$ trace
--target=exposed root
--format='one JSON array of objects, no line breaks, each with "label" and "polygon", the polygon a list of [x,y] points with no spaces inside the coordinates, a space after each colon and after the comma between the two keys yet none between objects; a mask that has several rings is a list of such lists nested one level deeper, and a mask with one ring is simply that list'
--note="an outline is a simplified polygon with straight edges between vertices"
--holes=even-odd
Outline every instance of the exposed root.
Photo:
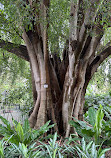
[{"label": "exposed root", "polygon": [[33,117],[33,114],[31,114],[28,120],[29,120],[30,127],[33,128],[34,128],[34,127],[36,123],[37,119],[34,115]]}]

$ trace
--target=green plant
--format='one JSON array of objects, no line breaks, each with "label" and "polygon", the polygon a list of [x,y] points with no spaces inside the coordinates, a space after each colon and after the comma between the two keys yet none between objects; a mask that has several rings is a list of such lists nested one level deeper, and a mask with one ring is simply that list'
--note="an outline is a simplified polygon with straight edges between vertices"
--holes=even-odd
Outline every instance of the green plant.
[{"label": "green plant", "polygon": [[70,135],[67,139],[66,137],[66,142],[65,140],[66,144],[68,144],[69,145],[76,142],[76,141],[80,141],[80,138],[75,134],[70,134]]},{"label": "green plant", "polygon": [[49,125],[50,121],[49,121],[38,130],[32,129],[30,128],[29,123],[27,119],[24,122],[22,126],[21,123],[14,120],[13,121],[13,127],[11,127],[10,123],[6,119],[1,116],[0,117],[1,121],[5,124],[4,125],[0,124],[0,134],[3,135],[5,140],[8,140],[9,138],[9,142],[12,143],[17,144],[15,145],[19,146],[19,143],[23,143],[24,145],[28,145],[32,143],[45,133],[51,128],[55,125]]},{"label": "green plant", "polygon": [[111,145],[111,120],[110,122],[111,118],[111,108],[108,104],[106,107],[102,107],[100,104],[100,108],[97,110],[96,111],[94,107],[90,107],[88,110],[88,113],[85,115],[87,115],[86,119],[87,117],[86,121],[90,123],[94,128],[95,133],[94,138],[95,136],[95,141],[99,143],[104,137],[104,144]]},{"label": "green plant", "polygon": [[101,134],[102,128],[103,122],[102,124],[104,115],[103,110],[103,108],[100,104],[100,108],[97,110],[96,114],[96,118],[94,126],[94,128],[93,128],[95,132],[94,136],[95,140],[95,142],[96,144],[99,140]]},{"label": "green plant", "polygon": [[35,145],[37,144],[35,143],[34,143],[28,146],[22,143],[19,143],[19,146],[15,145],[17,144],[11,143],[7,150],[7,152],[5,156],[6,157],[13,158],[18,156],[24,158],[37,158],[41,157],[41,151],[39,151],[39,147]]},{"label": "green plant", "polygon": [[85,111],[87,111],[89,107],[93,107],[92,106],[96,109],[98,109],[100,104],[103,106],[103,109],[105,113],[105,109],[108,113],[110,109],[111,112],[111,95],[109,91],[109,94],[99,95],[95,95],[91,94],[93,95],[89,94],[91,95],[86,95],[85,98]]},{"label": "green plant", "polygon": [[81,145],[79,144],[75,146],[75,148],[78,154],[79,158],[105,158],[105,152],[111,149],[111,148],[102,149],[101,146],[95,145],[96,144],[92,141],[87,144],[86,143],[84,139],[85,138],[82,138],[81,143]]},{"label": "green plant", "polygon": [[73,147],[68,144],[66,144],[62,142],[62,144],[59,143],[59,141],[57,141],[58,136],[56,132],[53,136],[53,138],[49,138],[51,139],[47,142],[49,143],[44,143],[40,141],[39,141],[41,145],[39,145],[41,152],[42,150],[41,154],[43,157],[48,158],[65,158],[69,157],[69,158],[73,157],[71,155],[75,156],[73,155],[75,155],[75,151],[72,149],[75,147]]},{"label": "green plant", "polygon": [[0,158],[4,158],[4,145],[3,141],[0,141]]},{"label": "green plant", "polygon": [[70,121],[70,124],[76,129],[77,133],[83,137],[88,140],[88,139],[90,140],[93,136],[96,144],[100,144],[101,142],[100,137],[103,130],[104,130],[103,123],[104,120],[103,119],[104,115],[103,110],[103,108],[101,104],[98,110],[96,110],[92,107],[91,106],[88,110],[87,116],[88,116],[87,122],[77,120],[75,121],[71,120],[73,121]]},{"label": "green plant", "polygon": [[6,153],[7,155],[7,147],[9,147],[9,143],[8,143],[12,136],[10,136],[10,138],[6,141],[5,142],[4,137],[0,142],[0,158],[7,158]]},{"label": "green plant", "polygon": [[41,142],[39,143],[43,144],[39,147],[42,149],[42,153],[46,158],[50,157],[51,158],[56,158],[58,154],[59,158],[63,158],[63,155],[61,153],[61,149],[62,149],[56,141],[57,141],[57,133],[55,133],[52,140],[51,137],[49,142],[48,140],[48,144]]}]

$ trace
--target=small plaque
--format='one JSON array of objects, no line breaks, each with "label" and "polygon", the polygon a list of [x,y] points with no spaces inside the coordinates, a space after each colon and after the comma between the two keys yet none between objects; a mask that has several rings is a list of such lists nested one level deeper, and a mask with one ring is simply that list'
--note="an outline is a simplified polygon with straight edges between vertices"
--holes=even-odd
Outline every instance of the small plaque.
[{"label": "small plaque", "polygon": [[48,88],[48,84],[44,84],[44,88]]}]

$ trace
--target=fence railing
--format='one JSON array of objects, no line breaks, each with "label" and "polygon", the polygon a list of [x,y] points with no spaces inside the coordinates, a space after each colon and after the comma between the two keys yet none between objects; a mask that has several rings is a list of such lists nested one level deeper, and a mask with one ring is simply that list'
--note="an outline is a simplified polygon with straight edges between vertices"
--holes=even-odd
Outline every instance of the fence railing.
[{"label": "fence railing", "polygon": [[[13,123],[12,118],[17,121],[23,123],[23,122],[27,117],[28,119],[28,115],[27,114],[23,115],[22,111],[20,110],[20,106],[15,105],[11,106],[0,106],[0,115],[8,120],[13,127]],[[1,119],[0,121],[0,125],[2,123]]]}]

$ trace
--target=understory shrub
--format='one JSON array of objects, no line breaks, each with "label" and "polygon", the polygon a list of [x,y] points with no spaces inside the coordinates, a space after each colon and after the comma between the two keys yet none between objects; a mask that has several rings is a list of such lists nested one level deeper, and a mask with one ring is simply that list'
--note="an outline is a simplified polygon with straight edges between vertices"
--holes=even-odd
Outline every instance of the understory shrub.
[{"label": "understory shrub", "polygon": [[93,106],[93,108],[94,106],[97,110],[100,104],[103,106],[103,110],[104,108],[108,109],[105,107],[110,106],[111,108],[111,93],[108,94],[102,95],[92,95],[94,94],[90,95],[86,95],[85,98],[85,109],[84,107],[85,111],[85,113],[88,109],[88,108]]},{"label": "understory shrub", "polygon": [[[111,124],[109,116],[111,115],[111,113],[108,113],[108,117],[104,119],[104,113],[105,113],[101,104],[100,107],[99,106],[98,110],[93,107],[90,107],[84,116],[84,120],[86,121],[80,121],[75,119],[70,121],[71,126],[73,126],[76,130],[77,133],[82,137],[84,137],[87,142],[92,141],[90,140],[94,140],[95,144],[99,144],[103,143],[109,145],[111,146]],[[104,143],[103,141],[104,139]]]},{"label": "understory shrub", "polygon": [[[93,107],[90,107],[84,116],[85,121],[81,121],[75,120],[75,117],[70,123],[76,130],[79,136],[79,137],[75,134],[74,133],[69,136],[69,138],[65,139],[64,140],[60,138],[56,132],[54,135],[47,135],[47,133],[50,129],[54,127],[54,125],[50,125],[50,121],[49,121],[43,126],[39,129],[38,130],[32,129],[30,128],[28,120],[26,119],[22,125],[20,122],[18,122],[13,119],[13,128],[10,124],[6,119],[1,116],[0,117],[0,118],[3,123],[4,124],[0,124],[0,135],[4,137],[2,139],[0,142],[0,158],[105,158],[105,152],[106,152],[111,149],[111,148],[107,148],[103,149],[102,147],[105,143],[109,145],[111,145],[111,123],[109,119],[110,118],[104,119],[105,114],[104,111],[103,107],[100,105],[101,106],[97,109]],[[110,116],[110,113],[107,115]]]}]

